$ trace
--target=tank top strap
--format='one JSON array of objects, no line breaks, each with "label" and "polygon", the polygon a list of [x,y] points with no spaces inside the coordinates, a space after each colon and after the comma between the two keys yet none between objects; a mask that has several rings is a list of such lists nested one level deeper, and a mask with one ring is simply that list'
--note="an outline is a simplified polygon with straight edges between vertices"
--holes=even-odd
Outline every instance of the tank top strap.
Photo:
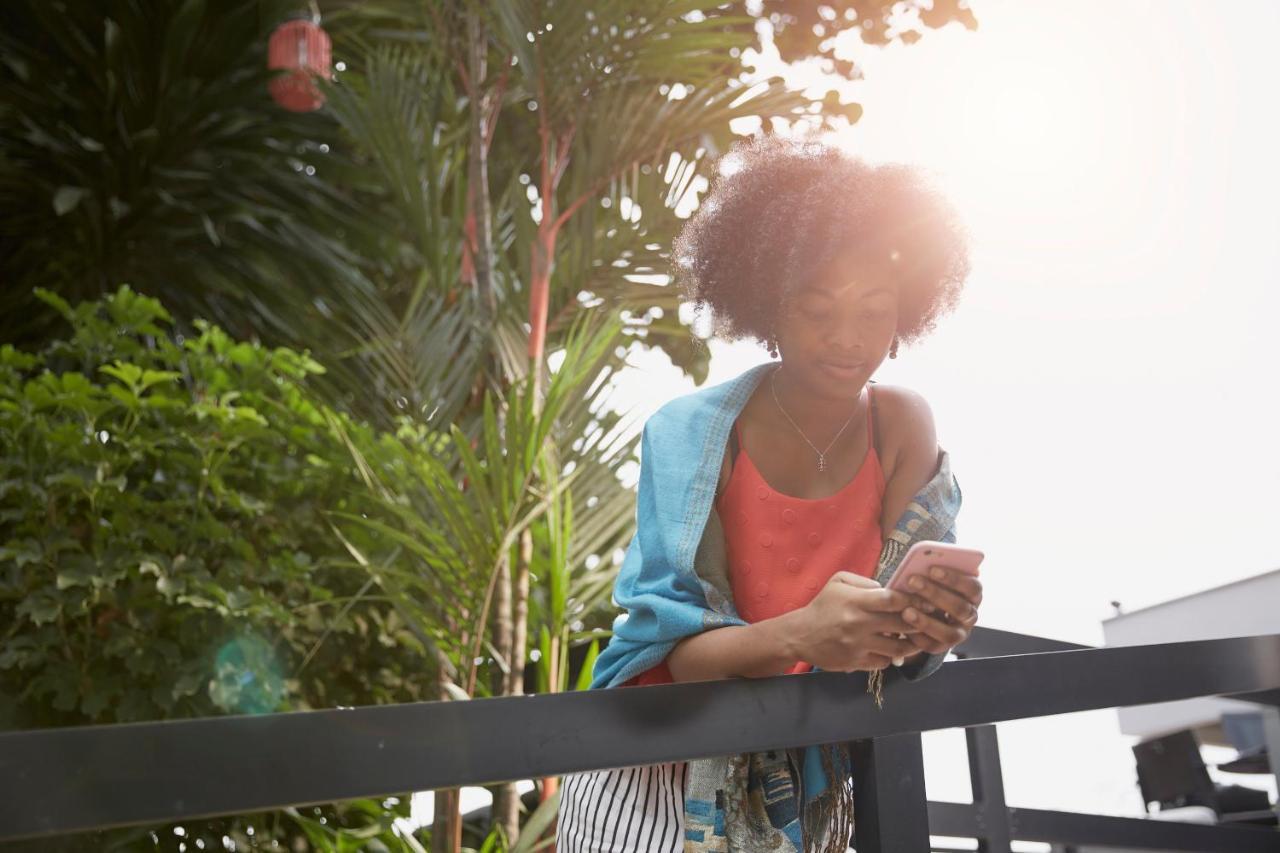
[{"label": "tank top strap", "polygon": [[876,450],[877,456],[879,456],[879,451],[878,436],[875,431],[876,411],[876,407],[875,396],[873,392],[873,383],[868,382],[866,386],[867,400],[867,432],[870,446]]}]

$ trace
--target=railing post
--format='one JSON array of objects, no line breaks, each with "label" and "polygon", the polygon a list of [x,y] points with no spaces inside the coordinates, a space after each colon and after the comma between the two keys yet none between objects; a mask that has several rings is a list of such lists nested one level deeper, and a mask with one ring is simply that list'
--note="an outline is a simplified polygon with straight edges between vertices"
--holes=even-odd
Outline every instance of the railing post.
[{"label": "railing post", "polygon": [[983,853],[1011,853],[1011,831],[1004,793],[996,726],[989,724],[965,727],[971,783],[976,818],[981,835],[978,839],[978,852]]},{"label": "railing post", "polygon": [[850,741],[850,748],[855,804],[855,836],[853,844],[858,853],[929,853],[931,847],[920,732],[906,733]]},{"label": "railing post", "polygon": [[[1280,786],[1280,707],[1273,705],[1259,707],[1263,723],[1264,736],[1270,769],[1277,785]],[[1271,807],[1275,812],[1280,813],[1280,801]]]}]

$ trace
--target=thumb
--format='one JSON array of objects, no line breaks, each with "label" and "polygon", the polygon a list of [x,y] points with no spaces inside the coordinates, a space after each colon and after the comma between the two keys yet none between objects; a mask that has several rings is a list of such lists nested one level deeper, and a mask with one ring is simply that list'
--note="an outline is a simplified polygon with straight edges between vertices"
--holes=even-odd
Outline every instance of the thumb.
[{"label": "thumb", "polygon": [[831,577],[830,582],[836,582],[860,588],[880,588],[881,584],[871,578],[847,571],[837,571]]}]

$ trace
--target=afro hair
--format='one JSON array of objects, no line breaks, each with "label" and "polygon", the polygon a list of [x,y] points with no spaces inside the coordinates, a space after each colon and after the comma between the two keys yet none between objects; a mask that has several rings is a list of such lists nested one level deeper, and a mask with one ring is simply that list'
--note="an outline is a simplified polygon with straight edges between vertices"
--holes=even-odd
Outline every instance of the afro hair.
[{"label": "afro hair", "polygon": [[940,316],[953,309],[969,271],[968,236],[951,204],[914,167],[898,164],[871,165],[839,148],[819,141],[763,135],[735,143],[719,160],[707,197],[684,225],[673,244],[673,279],[693,304],[695,315],[710,306],[714,334],[730,341],[752,336],[765,343],[774,338],[775,325],[790,296],[850,247],[863,246],[886,252],[900,271],[898,338],[908,344],[931,332]]}]

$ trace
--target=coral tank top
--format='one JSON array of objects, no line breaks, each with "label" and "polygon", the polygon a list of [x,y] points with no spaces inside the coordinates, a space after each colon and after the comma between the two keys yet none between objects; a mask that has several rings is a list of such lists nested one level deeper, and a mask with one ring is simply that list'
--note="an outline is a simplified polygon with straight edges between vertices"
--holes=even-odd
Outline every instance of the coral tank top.
[{"label": "coral tank top", "polygon": [[[867,405],[868,450],[856,475],[834,495],[816,500],[785,495],[770,486],[753,463],[736,422],[739,451],[728,482],[716,505],[725,534],[731,588],[738,615],[750,624],[802,607],[811,601],[835,572],[843,570],[872,578],[882,546],[880,519],[885,480],[874,442],[872,407]],[[673,682],[665,661],[626,682],[623,687]],[[811,671],[811,665],[801,661],[786,669],[787,674]],[[867,385],[868,402],[872,392]]]}]

